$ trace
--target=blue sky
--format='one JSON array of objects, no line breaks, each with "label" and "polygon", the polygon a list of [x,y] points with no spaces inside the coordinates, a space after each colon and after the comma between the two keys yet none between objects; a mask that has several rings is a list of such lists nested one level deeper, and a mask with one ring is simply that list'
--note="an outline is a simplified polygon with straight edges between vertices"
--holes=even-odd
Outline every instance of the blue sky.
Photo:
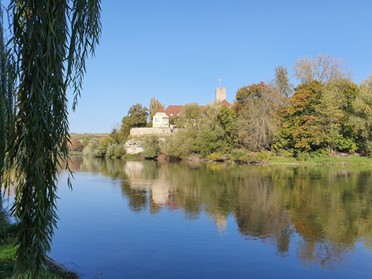
[{"label": "blue sky", "polygon": [[233,102],[237,88],[262,81],[267,82],[273,79],[275,67],[281,65],[287,68],[293,79],[293,66],[300,57],[315,57],[320,54],[329,55],[341,59],[355,82],[359,83],[372,74],[372,1],[364,0],[343,1],[325,0],[321,1],[269,0],[252,1],[248,0],[197,0],[146,0],[126,1],[102,0],[102,17],[103,31],[100,44],[97,49],[95,58],[88,60],[83,92],[76,111],[70,111],[70,132],[110,132],[114,127],[118,126],[131,105],[138,103],[148,106],[151,98],[155,97],[166,106],[173,104],[184,104],[194,102],[204,105],[213,101],[215,88],[221,75],[223,84],[227,89],[227,100]]}]

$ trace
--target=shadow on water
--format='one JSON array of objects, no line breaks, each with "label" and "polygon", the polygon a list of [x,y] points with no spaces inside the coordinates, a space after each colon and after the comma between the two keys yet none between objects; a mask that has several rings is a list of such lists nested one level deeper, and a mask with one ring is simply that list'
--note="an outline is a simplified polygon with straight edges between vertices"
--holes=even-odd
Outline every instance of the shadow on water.
[{"label": "shadow on water", "polygon": [[291,246],[296,247],[297,257],[305,262],[331,267],[345,255],[354,249],[358,242],[363,242],[366,247],[372,248],[372,170],[336,167],[276,166],[235,166],[220,164],[192,164],[188,163],[162,164],[151,161],[138,162],[114,160],[95,160],[74,158],[71,166],[74,171],[83,171],[96,172],[114,179],[120,179],[122,195],[128,200],[130,209],[137,212],[149,210],[153,215],[163,210],[182,210],[187,218],[198,218],[204,211],[215,222],[218,230],[224,231],[228,225],[228,219],[233,218],[242,237],[249,239],[258,239],[275,245],[279,256],[286,256]]}]

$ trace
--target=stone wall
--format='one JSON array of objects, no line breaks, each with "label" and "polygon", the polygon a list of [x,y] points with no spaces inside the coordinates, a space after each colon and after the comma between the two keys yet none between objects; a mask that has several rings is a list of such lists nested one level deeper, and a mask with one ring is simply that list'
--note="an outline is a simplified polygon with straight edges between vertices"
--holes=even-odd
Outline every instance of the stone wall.
[{"label": "stone wall", "polygon": [[138,154],[143,152],[143,141],[146,137],[147,136],[153,135],[158,136],[159,140],[160,143],[164,143],[168,137],[180,130],[174,126],[173,127],[163,128],[133,128],[130,130],[130,134],[133,138],[129,139],[125,144],[124,146],[127,154]]},{"label": "stone wall", "polygon": [[159,128],[153,127],[155,128],[132,128],[130,131],[130,136],[137,136],[152,135],[156,135],[160,136],[165,135],[169,135],[174,132],[174,129],[170,128],[171,127],[163,128]]}]

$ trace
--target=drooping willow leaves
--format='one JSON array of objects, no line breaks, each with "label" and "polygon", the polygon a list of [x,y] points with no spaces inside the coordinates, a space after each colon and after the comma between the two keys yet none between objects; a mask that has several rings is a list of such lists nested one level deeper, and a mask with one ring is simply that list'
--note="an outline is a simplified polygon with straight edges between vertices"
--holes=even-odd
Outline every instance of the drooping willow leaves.
[{"label": "drooping willow leaves", "polygon": [[16,269],[17,274],[26,274],[33,278],[37,278],[46,265],[46,253],[50,250],[53,233],[56,226],[57,216],[56,208],[57,174],[60,167],[68,168],[68,156],[69,129],[66,91],[70,86],[75,94],[74,107],[81,90],[81,86],[85,71],[85,60],[89,54],[93,54],[101,33],[100,14],[100,0],[11,0],[10,8],[12,31],[10,44],[13,48],[13,54],[18,83],[16,85],[16,113],[14,122],[15,130],[12,142],[7,151],[7,168],[14,168],[17,190],[14,211],[20,222],[18,237],[19,248],[17,252]]},{"label": "drooping willow leaves", "polygon": [[[3,10],[4,9],[0,8],[0,190],[2,186],[2,172],[4,164],[5,154],[6,147],[9,142],[11,132],[13,131],[14,113],[14,100],[13,102],[14,94],[14,72],[13,68],[12,57],[10,56],[9,49],[7,48],[4,36],[3,17]],[[0,5],[1,7],[1,0]]]},{"label": "drooping willow leaves", "polygon": [[[4,163],[6,139],[5,137],[6,133],[5,127],[6,119],[5,104],[6,94],[5,90],[6,86],[5,80],[5,50],[3,30],[3,19],[2,10],[0,6],[0,83],[0,139],[0,194],[1,196],[2,176],[2,172]],[[0,206],[1,209],[1,203]],[[1,6],[1,1],[0,4]]]}]

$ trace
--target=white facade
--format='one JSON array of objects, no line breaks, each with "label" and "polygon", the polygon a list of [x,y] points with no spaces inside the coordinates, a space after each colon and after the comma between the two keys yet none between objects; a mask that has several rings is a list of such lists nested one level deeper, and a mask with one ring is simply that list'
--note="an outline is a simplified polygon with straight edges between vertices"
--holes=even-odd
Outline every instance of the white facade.
[{"label": "white facade", "polygon": [[169,127],[169,118],[166,114],[165,112],[157,112],[153,117],[153,124],[152,122],[153,128],[165,128]]}]

